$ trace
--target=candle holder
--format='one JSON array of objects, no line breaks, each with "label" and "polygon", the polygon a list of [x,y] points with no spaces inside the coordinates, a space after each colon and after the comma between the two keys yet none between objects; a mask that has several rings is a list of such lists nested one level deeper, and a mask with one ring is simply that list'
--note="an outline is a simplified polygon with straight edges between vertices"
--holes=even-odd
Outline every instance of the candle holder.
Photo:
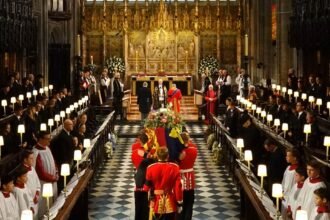
[{"label": "candle holder", "polygon": [[242,148],[244,148],[244,140],[242,138],[238,138],[237,141],[237,148],[239,148],[239,158],[241,161],[243,157],[242,156]]},{"label": "candle holder", "polygon": [[303,130],[306,135],[306,145],[308,142],[308,136],[311,132],[311,124],[305,124],[304,126],[304,130]]},{"label": "candle holder", "polygon": [[75,150],[74,153],[74,160],[78,162],[76,164],[77,168],[77,172],[76,175],[77,173],[77,178],[79,178],[79,163],[82,158],[82,154],[80,150]]},{"label": "candle holder", "polygon": [[1,100],[1,105],[4,109],[4,117],[6,114],[6,110],[7,104],[8,106],[7,100],[3,99],[5,100]]},{"label": "candle holder", "polygon": [[3,136],[0,136],[0,160],[1,158],[1,147],[4,146],[4,141]]},{"label": "candle holder", "polygon": [[326,161],[329,161],[329,154],[330,140],[330,136],[325,136],[324,139],[324,143],[323,143],[326,148]]},{"label": "candle holder", "polygon": [[267,175],[267,169],[266,165],[262,164],[261,164],[257,166],[259,167],[258,168],[257,175],[261,178],[260,189],[260,195],[262,199],[264,192],[263,188],[264,184],[264,177],[268,176]]},{"label": "candle holder", "polygon": [[252,151],[250,150],[245,150],[244,153],[244,160],[247,161],[248,167],[248,176],[251,176],[251,171],[250,162],[251,162],[253,158]]},{"label": "candle holder", "polygon": [[52,183],[45,183],[44,185],[43,183],[43,188],[42,195],[45,199],[46,197],[47,203],[47,210],[46,214],[45,214],[48,220],[50,219],[50,210],[49,212],[50,207],[50,203],[49,198],[52,197],[53,197],[53,187]]},{"label": "candle holder", "polygon": [[276,216],[278,220],[280,218],[279,201],[282,196],[283,198],[283,192],[282,185],[277,183],[276,183],[272,185],[272,197],[276,198],[276,209],[277,211]]},{"label": "candle holder", "polygon": [[70,173],[70,168],[69,164],[62,164],[61,167],[61,174],[60,172],[61,176],[65,177],[64,178],[64,187],[63,192],[65,197],[68,195],[66,195],[67,193],[67,183],[66,179],[68,175],[69,177]]},{"label": "candle holder", "polygon": [[288,130],[288,124],[287,123],[283,123],[282,126],[282,130],[284,133],[284,138],[286,138],[286,133]]},{"label": "candle holder", "polygon": [[25,132],[25,128],[24,124],[19,124],[17,130],[17,131],[20,135],[21,146],[23,143],[23,135]]}]

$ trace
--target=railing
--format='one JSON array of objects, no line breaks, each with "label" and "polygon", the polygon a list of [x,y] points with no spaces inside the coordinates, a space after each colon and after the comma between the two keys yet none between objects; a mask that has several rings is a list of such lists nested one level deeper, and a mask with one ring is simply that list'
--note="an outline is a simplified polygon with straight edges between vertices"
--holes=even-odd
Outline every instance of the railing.
[{"label": "railing", "polygon": [[[265,192],[261,198],[260,192],[260,187],[255,187],[260,185],[259,181],[253,173],[247,169],[247,167],[241,160],[242,156],[240,150],[236,144],[236,139],[230,137],[228,131],[220,120],[214,116],[212,116],[212,120],[211,127],[217,141],[218,141],[219,145],[222,150],[222,155],[224,156],[223,161],[228,169],[231,176],[238,187],[240,192],[241,200],[241,219],[275,219],[276,209],[274,204],[270,198]],[[252,163],[250,167],[253,167]]]},{"label": "railing", "polygon": [[[58,205],[59,202],[56,200],[54,204],[58,206],[50,208],[53,213],[57,213],[55,219],[88,219],[88,186],[90,185],[90,181],[93,179],[94,171],[96,171],[104,161],[105,151],[104,145],[109,140],[108,136],[114,129],[114,111],[109,114],[95,134],[93,139],[91,141],[91,147],[86,149],[80,162],[83,164],[87,164],[87,169],[83,170],[83,175],[79,177],[79,180],[77,180],[77,175],[74,175],[69,183],[75,183],[76,180],[76,186],[74,186],[70,195],[64,199],[65,201],[62,205]],[[58,198],[63,199],[62,193]]]}]

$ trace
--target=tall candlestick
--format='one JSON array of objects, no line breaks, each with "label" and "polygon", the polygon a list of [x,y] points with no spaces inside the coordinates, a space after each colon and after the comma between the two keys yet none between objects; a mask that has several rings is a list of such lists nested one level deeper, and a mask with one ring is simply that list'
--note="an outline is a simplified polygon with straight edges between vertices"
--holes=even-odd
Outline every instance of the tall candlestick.
[{"label": "tall candlestick", "polygon": [[245,40],[244,47],[245,51],[244,49],[244,55],[247,56],[248,56],[248,34],[245,34]]},{"label": "tall candlestick", "polygon": [[190,72],[188,70],[188,52],[186,49],[185,54],[185,63],[186,73]]},{"label": "tall candlestick", "polygon": [[77,56],[81,56],[81,39],[79,33],[77,36],[77,43],[76,41],[77,47]]},{"label": "tall candlestick", "polygon": [[137,74],[138,72],[138,52],[136,49],[135,54],[135,70]]},{"label": "tall candlestick", "polygon": [[90,56],[90,60],[92,65],[93,65],[93,56]]}]

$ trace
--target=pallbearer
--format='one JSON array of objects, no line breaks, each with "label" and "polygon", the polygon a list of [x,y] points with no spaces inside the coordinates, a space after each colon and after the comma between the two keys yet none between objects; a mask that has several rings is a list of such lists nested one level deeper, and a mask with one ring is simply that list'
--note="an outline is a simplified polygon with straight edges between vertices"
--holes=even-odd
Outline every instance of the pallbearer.
[{"label": "pallbearer", "polygon": [[191,220],[192,218],[194,200],[195,176],[193,167],[197,156],[197,148],[195,144],[191,141],[188,133],[184,131],[181,135],[181,136],[184,142],[185,147],[180,155],[179,160],[180,158],[180,163],[179,163],[182,182],[183,184],[183,208],[179,218],[182,220]]},{"label": "pallbearer", "polygon": [[147,168],[146,178],[146,182],[144,186],[144,190],[150,191],[151,196],[150,201],[150,212],[149,219],[165,220],[170,220],[175,219],[176,212],[180,212],[182,209],[182,205],[183,199],[181,179],[180,175],[179,166],[174,163],[168,162],[168,151],[166,147],[161,147],[156,151],[158,161]]}]

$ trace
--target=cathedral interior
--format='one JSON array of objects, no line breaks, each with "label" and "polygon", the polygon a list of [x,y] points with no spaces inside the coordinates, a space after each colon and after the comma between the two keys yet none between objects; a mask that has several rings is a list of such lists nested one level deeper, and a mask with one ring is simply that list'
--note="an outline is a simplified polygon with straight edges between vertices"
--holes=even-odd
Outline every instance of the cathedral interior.
[{"label": "cathedral interior", "polygon": [[[330,0],[94,0],[0,0],[0,177],[1,181],[0,206],[5,202],[8,179],[12,178],[17,189],[18,164],[24,164],[26,151],[34,152],[34,169],[40,181],[36,195],[39,199],[32,198],[33,207],[20,207],[18,216],[7,212],[16,208],[0,209],[0,219],[19,219],[23,210],[33,210],[33,215],[22,219],[243,219],[330,219],[330,193],[315,191],[329,185],[330,108]],[[142,130],[149,139],[139,147],[145,151],[144,159],[154,150],[155,157],[161,145],[167,145],[170,160],[180,167],[182,182],[186,181],[179,159],[171,157],[170,144],[186,146],[181,134],[187,132],[198,153],[189,171],[194,173],[194,196],[190,216],[186,212],[187,190],[183,186],[183,212],[169,217],[147,209],[146,218],[138,207],[137,187],[133,177],[139,172],[133,158],[140,153],[133,148],[141,139]],[[43,179],[47,168],[42,168],[38,144],[51,150],[55,177]],[[295,170],[314,186],[305,183],[299,195],[294,198]],[[313,193],[326,201],[321,212],[318,205],[306,198],[313,198]],[[50,182],[58,186],[58,197],[53,187],[51,194],[44,193],[44,185]],[[68,174],[62,173],[63,163],[70,165]],[[259,173],[259,165],[267,166],[266,174]],[[301,174],[297,166],[307,168],[307,174]],[[50,143],[45,143],[45,131],[50,135]],[[15,188],[13,193],[19,201],[19,193]],[[312,168],[318,172],[315,176],[308,171]],[[58,148],[69,145],[71,150]],[[67,132],[71,139],[62,137]],[[179,203],[175,212],[182,207]],[[163,135],[166,141],[162,144]]]}]

